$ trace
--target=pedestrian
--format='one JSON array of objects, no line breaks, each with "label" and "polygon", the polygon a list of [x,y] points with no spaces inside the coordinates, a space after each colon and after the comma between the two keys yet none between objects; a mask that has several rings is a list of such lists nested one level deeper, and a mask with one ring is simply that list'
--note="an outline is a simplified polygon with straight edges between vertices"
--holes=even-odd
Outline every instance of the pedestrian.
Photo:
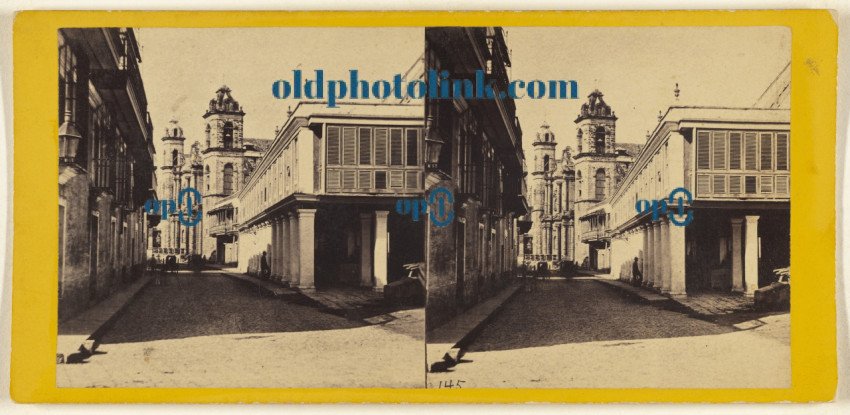
[{"label": "pedestrian", "polygon": [[642,286],[642,274],[640,270],[638,257],[635,257],[633,262],[632,273],[632,284],[635,286]]},{"label": "pedestrian", "polygon": [[158,265],[158,264],[157,260],[155,256],[151,256],[150,260],[149,261],[149,268],[150,272],[152,272],[154,276],[154,284],[158,286],[159,285],[161,285],[161,281],[160,274],[157,269]]},{"label": "pedestrian", "polygon": [[270,271],[268,262],[266,256],[267,255],[265,251],[262,252],[261,261],[261,277],[265,279],[271,278],[270,277]]}]

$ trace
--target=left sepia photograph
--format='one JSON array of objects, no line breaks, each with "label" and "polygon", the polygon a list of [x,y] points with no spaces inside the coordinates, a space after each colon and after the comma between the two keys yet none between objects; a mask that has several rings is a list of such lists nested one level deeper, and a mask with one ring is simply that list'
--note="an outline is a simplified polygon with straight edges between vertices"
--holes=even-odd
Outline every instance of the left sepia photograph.
[{"label": "left sepia photograph", "polygon": [[425,386],[425,260],[426,220],[418,215],[425,185],[424,100],[391,91],[390,82],[424,80],[424,28],[66,28],[58,30],[58,79],[59,207],[57,387],[130,387],[421,388]]}]

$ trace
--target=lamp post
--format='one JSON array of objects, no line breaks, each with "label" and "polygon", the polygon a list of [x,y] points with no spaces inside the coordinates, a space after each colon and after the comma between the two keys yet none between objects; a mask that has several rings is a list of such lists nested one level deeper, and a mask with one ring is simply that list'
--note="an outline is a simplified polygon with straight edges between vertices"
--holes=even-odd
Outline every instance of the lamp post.
[{"label": "lamp post", "polygon": [[80,141],[82,137],[77,128],[73,119],[73,112],[72,107],[74,103],[73,97],[74,89],[69,79],[65,85],[65,109],[63,122],[59,129],[59,155],[61,162],[70,163],[75,162]]}]

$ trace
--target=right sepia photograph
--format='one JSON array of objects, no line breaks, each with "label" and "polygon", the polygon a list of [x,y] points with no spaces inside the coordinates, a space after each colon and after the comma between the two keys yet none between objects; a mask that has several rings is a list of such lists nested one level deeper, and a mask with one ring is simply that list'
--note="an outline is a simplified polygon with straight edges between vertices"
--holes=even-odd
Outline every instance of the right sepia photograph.
[{"label": "right sepia photograph", "polygon": [[425,194],[432,213],[425,229],[427,387],[434,388],[791,388],[790,314],[790,90],[791,31],[785,27],[431,27],[425,29],[425,81],[441,89],[429,92],[425,102]]}]

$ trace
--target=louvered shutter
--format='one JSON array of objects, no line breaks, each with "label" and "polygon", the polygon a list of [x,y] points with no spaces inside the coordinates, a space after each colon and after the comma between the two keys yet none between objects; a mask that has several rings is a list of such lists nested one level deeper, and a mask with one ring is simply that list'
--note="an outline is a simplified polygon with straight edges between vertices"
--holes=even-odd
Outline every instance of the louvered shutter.
[{"label": "louvered shutter", "polygon": [[406,143],[407,155],[406,166],[418,166],[419,133],[419,129],[409,129],[406,131],[407,135],[407,139]]},{"label": "louvered shutter", "polygon": [[729,170],[741,170],[741,144],[742,134],[739,132],[733,132],[729,134]]},{"label": "louvered shutter", "polygon": [[788,171],[788,146],[789,145],[788,134],[784,133],[779,133],[776,137],[776,170]]},{"label": "louvered shutter", "polygon": [[372,132],[371,128],[359,128],[359,163],[362,165],[372,165]]},{"label": "louvered shutter", "polygon": [[772,145],[772,134],[768,133],[762,133],[760,136],[760,141],[761,147],[760,156],[761,154],[760,161],[761,159],[760,166],[761,170],[772,170],[772,158],[773,154]]},{"label": "louvered shutter", "polygon": [[701,170],[706,170],[710,168],[710,141],[709,143],[710,136],[709,132],[699,131],[697,137],[697,168]]},{"label": "louvered shutter", "polygon": [[744,133],[745,159],[745,170],[757,170],[757,148],[756,133]]},{"label": "louvered shutter", "polygon": [[388,130],[384,128],[375,129],[374,137],[375,135],[375,164],[383,166],[387,165],[387,140]]},{"label": "louvered shutter", "polygon": [[340,140],[339,127],[328,127],[327,134],[327,161],[328,165],[340,165]]},{"label": "louvered shutter", "polygon": [[726,170],[726,157],[727,153],[726,146],[726,136],[725,132],[713,132],[713,161],[712,166],[714,170]]},{"label": "louvered shutter", "polygon": [[403,166],[403,135],[402,137],[403,129],[390,129],[390,165],[395,166]]},{"label": "louvered shutter", "polygon": [[356,165],[356,127],[345,127],[343,130],[342,142],[343,146],[342,164],[347,165]]}]

